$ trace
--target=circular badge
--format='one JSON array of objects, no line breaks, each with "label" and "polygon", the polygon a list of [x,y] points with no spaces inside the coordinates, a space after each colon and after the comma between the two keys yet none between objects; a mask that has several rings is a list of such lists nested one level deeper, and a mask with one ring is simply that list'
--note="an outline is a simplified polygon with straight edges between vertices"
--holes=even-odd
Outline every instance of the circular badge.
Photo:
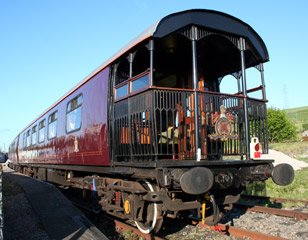
[{"label": "circular badge", "polygon": [[220,135],[230,135],[231,133],[231,123],[229,119],[225,117],[221,117],[216,123],[215,128],[217,134]]}]

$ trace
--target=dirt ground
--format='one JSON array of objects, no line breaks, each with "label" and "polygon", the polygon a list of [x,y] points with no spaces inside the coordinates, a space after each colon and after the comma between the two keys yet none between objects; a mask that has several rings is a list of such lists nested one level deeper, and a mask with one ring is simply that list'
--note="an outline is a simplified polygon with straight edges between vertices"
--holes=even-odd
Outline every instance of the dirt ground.
[{"label": "dirt ground", "polygon": [[9,173],[3,173],[3,189],[3,205],[4,223],[4,227],[3,231],[4,239],[8,240],[19,239],[23,239],[44,240],[49,238],[42,225],[42,224],[29,203],[21,187],[15,183],[11,181],[8,175]]}]

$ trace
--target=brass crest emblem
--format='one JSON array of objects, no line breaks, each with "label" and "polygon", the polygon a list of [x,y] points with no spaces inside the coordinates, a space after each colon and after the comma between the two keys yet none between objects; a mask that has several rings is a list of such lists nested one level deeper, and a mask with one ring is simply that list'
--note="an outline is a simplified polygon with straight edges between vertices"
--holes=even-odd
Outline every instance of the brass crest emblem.
[{"label": "brass crest emblem", "polygon": [[217,140],[226,141],[229,139],[238,139],[238,134],[233,134],[232,131],[232,123],[234,123],[234,117],[231,113],[226,113],[226,109],[222,104],[220,107],[220,114],[216,113],[212,115],[212,121],[214,125],[215,123],[215,133],[211,134],[209,134],[209,138],[212,140]]}]

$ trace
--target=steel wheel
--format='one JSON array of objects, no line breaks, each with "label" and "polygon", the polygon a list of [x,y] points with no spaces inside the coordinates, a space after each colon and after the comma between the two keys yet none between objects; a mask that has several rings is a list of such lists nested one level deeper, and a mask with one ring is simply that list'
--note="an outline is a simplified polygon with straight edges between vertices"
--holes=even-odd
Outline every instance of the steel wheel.
[{"label": "steel wheel", "polygon": [[[135,221],[135,223],[137,227],[142,233],[147,234],[151,233],[153,230],[156,234],[160,229],[161,227],[163,222],[163,218],[159,216],[158,205],[157,203],[151,203],[145,202],[143,209],[143,215],[142,217],[143,221]],[[153,192],[159,188],[156,186],[152,186],[151,183],[145,180],[141,180],[141,182],[145,189],[149,190],[149,191]]]}]

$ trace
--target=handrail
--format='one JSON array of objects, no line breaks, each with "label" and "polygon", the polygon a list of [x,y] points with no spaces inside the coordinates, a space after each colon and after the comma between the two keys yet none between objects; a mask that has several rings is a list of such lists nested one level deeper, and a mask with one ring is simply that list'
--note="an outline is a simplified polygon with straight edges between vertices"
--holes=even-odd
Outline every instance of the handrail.
[{"label": "handrail", "polygon": [[150,88],[156,90],[160,90],[175,91],[190,92],[194,92],[194,91],[193,89],[183,88],[172,88],[162,87],[154,86]]},{"label": "handrail", "polygon": [[[153,90],[172,91],[189,92],[193,93],[194,91],[193,89],[181,88],[171,88],[152,86],[154,87],[148,87],[136,92],[128,94],[128,95],[122,98],[115,100],[115,102],[118,102],[122,100],[139,94],[146,91]],[[234,94],[225,93],[219,92],[215,92],[200,90],[196,91],[199,93],[202,93],[214,96],[221,96],[234,97],[242,99],[244,98],[243,95],[239,95],[241,94],[241,92]],[[250,97],[247,97],[248,100],[252,100],[264,103],[269,102],[266,100],[258,99]]]},{"label": "handrail", "polygon": [[[247,93],[250,93],[255,92],[261,90],[263,90],[263,86],[261,84],[260,86],[253,88],[247,90]],[[242,90],[241,92],[236,93],[238,94],[243,94]]]},{"label": "handrail", "polygon": [[[119,161],[125,161],[132,156],[136,159],[148,158],[157,159],[177,159],[182,160],[195,158],[195,144],[194,140],[195,126],[192,120],[196,109],[192,103],[193,89],[166,88],[153,86],[155,87],[149,87],[131,95],[125,99],[125,104],[115,104],[115,108],[119,107],[118,113],[115,119],[117,143],[120,147],[116,151],[116,156]],[[207,159],[216,159],[219,154],[228,155],[239,155],[243,154],[242,144],[243,138],[243,115],[243,96],[215,92],[201,91],[197,91],[200,98],[200,105],[198,105],[198,116],[201,125],[198,128],[201,135],[201,150],[202,158]],[[249,124],[252,126],[250,136],[258,136],[263,145],[263,149],[267,149],[266,135],[260,133],[267,129],[265,105],[263,100],[256,100],[248,98],[249,118]],[[222,103],[230,115],[232,127],[232,135],[240,137],[236,139],[232,138],[225,140],[223,145],[219,140],[211,139],[208,137],[217,134],[215,130],[215,119]]]}]

